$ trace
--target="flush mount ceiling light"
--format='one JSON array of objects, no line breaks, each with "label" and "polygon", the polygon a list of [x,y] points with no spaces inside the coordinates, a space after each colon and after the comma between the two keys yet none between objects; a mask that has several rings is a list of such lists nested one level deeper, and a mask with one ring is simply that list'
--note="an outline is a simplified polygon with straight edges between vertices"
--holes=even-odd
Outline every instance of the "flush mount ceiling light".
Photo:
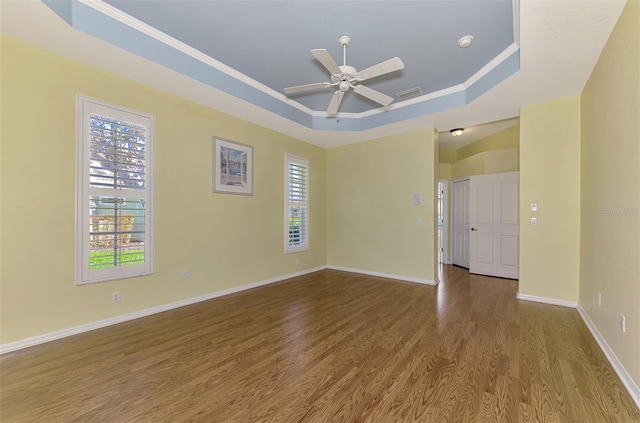
[{"label": "flush mount ceiling light", "polygon": [[450,132],[452,136],[456,137],[461,136],[464,130],[463,128],[455,128],[457,129],[452,129]]},{"label": "flush mount ceiling light", "polygon": [[458,44],[460,48],[466,48],[470,46],[472,44],[474,37],[470,35],[468,35],[459,39]]}]

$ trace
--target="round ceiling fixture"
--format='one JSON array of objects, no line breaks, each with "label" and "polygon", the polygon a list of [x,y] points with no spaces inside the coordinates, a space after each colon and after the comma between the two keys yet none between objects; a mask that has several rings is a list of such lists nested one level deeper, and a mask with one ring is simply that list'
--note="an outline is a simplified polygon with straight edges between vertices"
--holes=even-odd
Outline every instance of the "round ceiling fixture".
[{"label": "round ceiling fixture", "polygon": [[472,43],[474,38],[472,35],[469,35],[462,37],[458,42],[459,47],[461,48],[465,48],[469,47]]},{"label": "round ceiling fixture", "polygon": [[464,130],[463,128],[455,128],[457,129],[452,129],[450,132],[452,136],[456,137],[461,136]]}]

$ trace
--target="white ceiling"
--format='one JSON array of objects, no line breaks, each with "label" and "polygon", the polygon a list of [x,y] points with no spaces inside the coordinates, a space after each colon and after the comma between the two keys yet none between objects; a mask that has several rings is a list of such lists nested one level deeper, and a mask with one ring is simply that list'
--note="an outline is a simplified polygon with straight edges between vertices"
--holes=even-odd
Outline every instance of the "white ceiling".
[{"label": "white ceiling", "polygon": [[[0,30],[3,34],[124,76],[311,143],[328,148],[433,126],[443,132],[456,127],[467,127],[517,117],[521,107],[580,94],[624,6],[625,0],[521,0],[520,5],[520,70],[465,106],[425,115],[360,131],[322,130],[312,129],[212,87],[74,29],[68,25],[41,2],[0,2]],[[447,148],[445,135],[442,137],[442,148]],[[330,48],[326,46],[312,45],[308,48]]]}]

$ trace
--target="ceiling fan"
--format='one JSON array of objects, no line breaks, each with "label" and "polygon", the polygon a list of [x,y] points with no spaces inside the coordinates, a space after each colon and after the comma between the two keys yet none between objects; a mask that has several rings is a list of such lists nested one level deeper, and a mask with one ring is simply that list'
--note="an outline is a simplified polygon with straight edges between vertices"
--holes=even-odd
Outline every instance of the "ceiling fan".
[{"label": "ceiling fan", "polygon": [[360,82],[392,72],[403,69],[405,65],[399,57],[395,57],[358,72],[354,67],[346,65],[346,49],[351,41],[351,37],[344,35],[337,39],[343,50],[343,65],[339,67],[326,49],[317,49],[311,50],[311,54],[330,72],[331,76],[330,82],[325,82],[301,85],[285,88],[284,93],[289,94],[334,86],[338,87],[333,96],[326,111],[327,115],[332,116],[336,115],[340,106],[344,94],[352,87],[354,92],[382,105],[387,106],[393,102],[393,97],[387,95],[363,85],[358,85]]}]

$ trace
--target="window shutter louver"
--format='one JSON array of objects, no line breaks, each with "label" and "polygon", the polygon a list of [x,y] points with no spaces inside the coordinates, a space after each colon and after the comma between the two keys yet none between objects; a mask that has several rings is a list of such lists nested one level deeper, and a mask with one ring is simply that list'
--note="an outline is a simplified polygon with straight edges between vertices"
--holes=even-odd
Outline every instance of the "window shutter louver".
[{"label": "window shutter louver", "polygon": [[293,252],[308,249],[309,241],[309,228],[308,193],[309,182],[308,175],[308,160],[288,155],[285,156],[286,165],[286,217],[285,252]]},{"label": "window shutter louver", "polygon": [[146,140],[146,127],[97,115],[91,113],[90,118],[90,186],[118,189],[124,189],[145,190],[145,183],[146,156],[145,152]]}]

